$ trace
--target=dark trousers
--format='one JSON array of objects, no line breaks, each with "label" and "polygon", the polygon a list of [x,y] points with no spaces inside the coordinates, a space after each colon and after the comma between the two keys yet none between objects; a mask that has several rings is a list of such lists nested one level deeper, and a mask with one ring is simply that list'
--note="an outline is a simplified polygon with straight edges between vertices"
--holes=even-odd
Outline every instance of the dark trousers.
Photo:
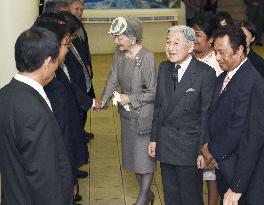
[{"label": "dark trousers", "polygon": [[195,167],[197,166],[179,166],[162,163],[160,165],[163,185],[164,197],[165,205],[203,205],[203,195],[202,191],[203,185],[202,176],[202,172]]},{"label": "dark trousers", "polygon": [[[218,169],[216,169],[216,176],[218,192],[220,196],[221,200],[220,201],[220,205],[223,205],[224,194],[226,193],[230,186],[230,184],[226,181],[224,177]],[[238,204],[241,205],[251,205],[247,202],[246,201],[245,199],[242,194],[242,197],[240,199]]]}]

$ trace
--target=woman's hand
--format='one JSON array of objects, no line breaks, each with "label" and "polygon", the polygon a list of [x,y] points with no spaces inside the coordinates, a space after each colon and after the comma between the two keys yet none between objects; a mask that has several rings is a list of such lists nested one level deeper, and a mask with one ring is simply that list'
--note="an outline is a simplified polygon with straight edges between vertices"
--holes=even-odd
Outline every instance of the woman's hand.
[{"label": "woman's hand", "polygon": [[105,109],[106,105],[107,105],[107,101],[105,100],[101,100],[101,109]]},{"label": "woman's hand", "polygon": [[122,94],[120,94],[120,98],[121,100],[120,104],[123,106],[128,104],[130,102],[129,99],[128,95]]}]

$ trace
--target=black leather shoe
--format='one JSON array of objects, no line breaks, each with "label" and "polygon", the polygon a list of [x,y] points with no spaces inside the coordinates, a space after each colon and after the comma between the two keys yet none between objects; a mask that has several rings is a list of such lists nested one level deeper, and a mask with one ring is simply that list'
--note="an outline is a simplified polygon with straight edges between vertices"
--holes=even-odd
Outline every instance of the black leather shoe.
[{"label": "black leather shoe", "polygon": [[88,142],[92,139],[94,139],[94,133],[90,133],[85,131],[84,136],[86,142]]},{"label": "black leather shoe", "polygon": [[88,172],[87,171],[83,171],[79,169],[77,171],[77,177],[80,178],[84,178],[88,177]]}]

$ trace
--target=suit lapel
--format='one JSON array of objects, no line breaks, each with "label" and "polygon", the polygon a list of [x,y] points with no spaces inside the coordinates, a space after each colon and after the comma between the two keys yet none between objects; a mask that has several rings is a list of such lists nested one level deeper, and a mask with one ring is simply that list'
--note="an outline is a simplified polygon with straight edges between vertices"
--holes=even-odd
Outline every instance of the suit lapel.
[{"label": "suit lapel", "polygon": [[225,92],[220,95],[220,93],[223,83],[224,79],[226,75],[224,74],[222,74],[218,81],[216,82],[218,82],[215,87],[213,96],[213,100],[212,100],[210,112],[211,112],[216,108],[223,97],[224,95],[225,97],[225,93],[227,92]]},{"label": "suit lapel", "polygon": [[214,111],[218,106],[220,103],[230,91],[232,89],[232,85],[234,85],[239,78],[241,74],[248,66],[246,65],[244,65],[248,63],[248,59],[244,64],[242,64],[240,68],[239,68],[235,74],[231,79],[227,85],[226,87],[220,95],[220,93],[223,83],[224,79],[226,75],[223,75],[222,79],[220,81],[221,83],[216,87],[214,95],[213,102],[212,104],[210,113]]},{"label": "suit lapel", "polygon": [[173,82],[172,78],[173,68],[175,65],[175,63],[172,63],[168,61],[167,68],[165,69],[166,71],[166,85],[165,85],[166,87],[167,97],[170,98],[172,97],[174,92],[173,89]]},{"label": "suit lapel", "polygon": [[[190,88],[193,83],[196,73],[196,68],[195,70],[196,64],[196,63],[194,59],[192,59],[184,74],[175,91],[174,92],[172,87],[171,85],[171,89],[173,93],[172,95],[172,99],[168,105],[167,109],[164,116],[165,116],[164,120],[172,113],[176,105],[180,102],[184,95],[187,89]],[[168,79],[169,78],[165,79],[168,80]],[[169,80],[172,81],[172,79]],[[169,95],[168,97],[170,97]]]}]

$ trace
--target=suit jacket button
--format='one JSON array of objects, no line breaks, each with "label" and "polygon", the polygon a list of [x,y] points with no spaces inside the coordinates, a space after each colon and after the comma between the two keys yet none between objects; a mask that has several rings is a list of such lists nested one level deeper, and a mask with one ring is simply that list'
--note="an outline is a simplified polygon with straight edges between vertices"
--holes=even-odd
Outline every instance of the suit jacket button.
[{"label": "suit jacket button", "polygon": [[180,130],[179,126],[178,128],[177,126],[176,130]]},{"label": "suit jacket button", "polygon": [[162,123],[161,126],[164,127],[167,125],[164,123]]}]

